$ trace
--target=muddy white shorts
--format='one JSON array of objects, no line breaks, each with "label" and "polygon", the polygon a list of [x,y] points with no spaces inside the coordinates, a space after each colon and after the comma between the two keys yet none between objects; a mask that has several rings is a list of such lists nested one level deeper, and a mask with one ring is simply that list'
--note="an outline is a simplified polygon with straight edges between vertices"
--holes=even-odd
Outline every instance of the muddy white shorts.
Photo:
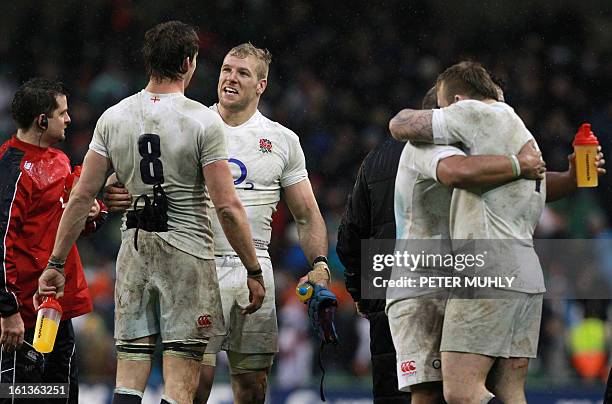
[{"label": "muddy white shorts", "polygon": [[395,302],[388,307],[387,311],[391,333],[396,352],[398,385],[400,391],[410,392],[410,386],[421,383],[442,381],[440,346],[446,299],[440,299],[420,297]]}]

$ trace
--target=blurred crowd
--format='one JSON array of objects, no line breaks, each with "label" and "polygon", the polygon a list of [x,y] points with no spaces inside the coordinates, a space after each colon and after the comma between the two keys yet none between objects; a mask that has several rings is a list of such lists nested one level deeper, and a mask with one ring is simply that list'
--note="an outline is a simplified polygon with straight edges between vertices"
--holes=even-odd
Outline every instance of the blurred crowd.
[{"label": "blurred crowd", "polygon": [[[310,179],[329,230],[330,256],[341,306],[337,321],[343,344],[327,356],[326,365],[333,370],[330,383],[340,384],[358,375],[366,385],[369,368],[367,322],[357,319],[342,283],[342,267],[335,254],[336,233],[346,200],[363,157],[388,135],[388,120],[403,107],[416,107],[439,73],[451,64],[467,58],[479,61],[504,82],[506,101],[515,108],[540,145],[549,170],[565,170],[573,136],[581,123],[590,122],[609,160],[612,152],[612,100],[607,91],[612,88],[612,14],[593,2],[489,2],[487,8],[453,1],[383,1],[379,7],[363,1],[345,3],[293,0],[280,3],[268,0],[207,2],[104,0],[47,2],[25,1],[5,6],[0,17],[0,140],[5,141],[15,129],[10,116],[10,100],[19,83],[38,74],[62,79],[70,91],[69,105],[72,121],[63,148],[75,164],[81,163],[100,113],[120,99],[140,90],[147,83],[139,51],[145,30],[162,20],[179,19],[199,26],[201,46],[196,75],[186,95],[208,105],[214,104],[219,67],[226,50],[246,40],[270,50],[273,56],[268,87],[260,105],[262,113],[297,132],[305,152]],[[608,361],[608,304],[604,301],[546,300],[540,347],[541,354],[530,373],[530,383],[545,380],[563,384],[580,378],[589,383],[597,383]],[[275,267],[280,329],[280,353],[276,361],[272,386],[291,388],[315,383],[317,346],[311,335],[304,309],[294,296],[295,281],[307,271],[307,263],[297,243],[297,231],[288,210],[281,202],[275,215],[271,253]],[[113,218],[100,233],[78,242],[95,304],[95,313],[77,321],[82,380],[113,384],[114,348],[112,337],[114,264],[119,242],[119,217]],[[571,197],[546,207],[538,230],[538,237],[607,239],[610,234],[612,175],[606,176],[596,190],[581,190]],[[578,356],[599,351],[600,368],[587,370]],[[604,262],[612,250],[605,247],[592,250]],[[558,272],[583,270],[555,264]]]}]

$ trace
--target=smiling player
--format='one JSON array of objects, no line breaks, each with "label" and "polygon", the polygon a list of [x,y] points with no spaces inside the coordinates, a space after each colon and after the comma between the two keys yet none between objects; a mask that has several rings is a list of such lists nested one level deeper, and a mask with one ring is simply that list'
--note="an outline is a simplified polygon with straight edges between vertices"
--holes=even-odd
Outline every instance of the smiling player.
[{"label": "smiling player", "polygon": [[[214,378],[215,354],[222,348],[228,355],[235,403],[264,403],[267,384],[267,376],[277,349],[278,334],[274,294],[274,279],[268,250],[271,234],[272,215],[283,191],[283,196],[297,223],[300,244],[313,269],[308,275],[310,281],[325,285],[330,278],[326,257],[328,245],[326,228],[307,176],[304,156],[297,134],[262,115],[258,108],[260,98],[267,86],[267,78],[271,56],[268,51],[246,43],[230,49],[221,66],[217,89],[219,102],[211,107],[223,120],[228,137],[229,161],[237,193],[246,211],[253,235],[253,241],[267,287],[268,292],[259,311],[248,316],[241,315],[240,309],[248,302],[249,290],[243,286],[242,265],[214,217],[212,221],[217,272],[219,280],[227,337],[215,341],[211,340],[201,368],[200,384],[196,402],[206,403]],[[129,206],[131,196],[119,187],[107,187],[106,195],[111,211]]]}]

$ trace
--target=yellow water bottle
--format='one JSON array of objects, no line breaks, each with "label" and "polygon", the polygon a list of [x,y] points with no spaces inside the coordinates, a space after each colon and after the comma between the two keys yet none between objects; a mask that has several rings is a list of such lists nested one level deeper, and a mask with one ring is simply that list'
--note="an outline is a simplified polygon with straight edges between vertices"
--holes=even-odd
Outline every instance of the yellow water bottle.
[{"label": "yellow water bottle", "polygon": [[596,162],[596,157],[598,153],[598,149],[599,143],[597,138],[591,130],[591,125],[587,123],[582,124],[575,137],[573,143],[576,160],[575,159],[577,187],[594,187],[598,186],[598,178]]},{"label": "yellow water bottle", "polygon": [[299,300],[303,303],[305,303],[312,297],[313,293],[313,288],[311,284],[309,283],[305,283],[298,285],[296,288],[296,293]]},{"label": "yellow water bottle", "polygon": [[33,341],[33,346],[39,353],[47,353],[52,352],[62,314],[62,307],[56,299],[52,297],[46,297],[41,305],[39,306]]}]

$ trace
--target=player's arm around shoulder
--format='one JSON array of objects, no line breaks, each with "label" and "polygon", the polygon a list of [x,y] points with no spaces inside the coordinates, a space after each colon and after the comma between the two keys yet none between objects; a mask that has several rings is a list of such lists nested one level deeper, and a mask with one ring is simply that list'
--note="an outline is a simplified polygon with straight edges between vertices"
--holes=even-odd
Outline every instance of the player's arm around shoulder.
[{"label": "player's arm around shoulder", "polygon": [[399,141],[409,141],[427,143],[433,143],[433,128],[432,124],[433,110],[425,110],[403,109],[389,121],[389,129],[393,137]]},{"label": "player's arm around shoulder", "polygon": [[202,166],[202,169],[208,191],[215,208],[221,226],[230,244],[241,260],[247,271],[247,283],[250,293],[250,304],[243,310],[243,314],[253,313],[261,307],[265,294],[265,287],[261,267],[258,261],[253,243],[249,222],[241,202],[235,190],[232,177],[227,160],[218,160]]},{"label": "player's arm around shoulder", "polygon": [[518,155],[486,155],[478,156],[450,155],[441,159],[436,167],[437,179],[440,183],[451,187],[464,189],[474,187],[501,185],[518,178],[537,180],[543,180],[546,167],[540,151],[534,147],[534,142],[530,141],[523,146]]}]

